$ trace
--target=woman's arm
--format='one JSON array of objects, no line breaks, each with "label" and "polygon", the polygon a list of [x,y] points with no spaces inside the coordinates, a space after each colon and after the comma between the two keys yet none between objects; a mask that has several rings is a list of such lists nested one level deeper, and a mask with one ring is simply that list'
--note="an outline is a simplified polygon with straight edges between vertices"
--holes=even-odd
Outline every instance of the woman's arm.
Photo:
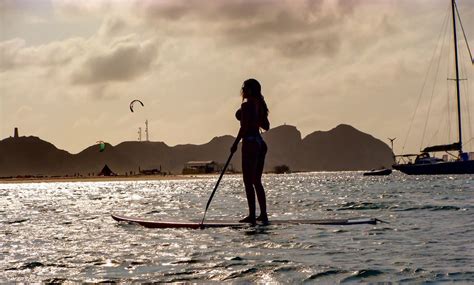
[{"label": "woman's arm", "polygon": [[239,143],[242,138],[242,128],[240,128],[236,138],[231,148],[231,153],[237,152],[236,151]]}]

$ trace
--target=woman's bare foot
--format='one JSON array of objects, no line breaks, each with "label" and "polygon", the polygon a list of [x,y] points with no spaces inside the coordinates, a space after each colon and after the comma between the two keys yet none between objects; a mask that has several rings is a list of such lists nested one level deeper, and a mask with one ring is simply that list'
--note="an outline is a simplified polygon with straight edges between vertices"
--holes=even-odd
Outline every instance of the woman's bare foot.
[{"label": "woman's bare foot", "polygon": [[239,222],[241,223],[245,223],[256,224],[256,220],[255,216],[249,216],[245,217],[246,218],[240,220]]},{"label": "woman's bare foot", "polygon": [[260,216],[256,218],[256,221],[259,221],[263,223],[264,224],[268,224],[269,222],[267,214],[260,214]]}]

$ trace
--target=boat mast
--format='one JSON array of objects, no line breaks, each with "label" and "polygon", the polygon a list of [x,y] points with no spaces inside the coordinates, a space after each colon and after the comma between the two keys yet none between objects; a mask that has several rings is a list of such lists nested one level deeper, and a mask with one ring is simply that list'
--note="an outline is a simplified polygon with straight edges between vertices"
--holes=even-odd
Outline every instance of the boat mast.
[{"label": "boat mast", "polygon": [[458,124],[459,145],[460,149],[459,150],[460,153],[462,153],[462,138],[461,117],[461,110],[460,89],[459,69],[458,62],[458,46],[457,39],[456,26],[455,5],[455,0],[452,0],[452,7],[453,29],[454,40],[455,62],[455,67],[456,75],[455,82],[456,80],[457,102]]}]

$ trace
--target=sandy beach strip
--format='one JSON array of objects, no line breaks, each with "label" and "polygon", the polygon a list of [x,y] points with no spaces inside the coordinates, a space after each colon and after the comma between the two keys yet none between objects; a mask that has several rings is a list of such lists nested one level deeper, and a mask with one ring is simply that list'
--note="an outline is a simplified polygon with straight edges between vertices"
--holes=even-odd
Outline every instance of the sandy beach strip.
[{"label": "sandy beach strip", "polygon": [[171,174],[173,175],[142,175],[120,176],[107,176],[75,177],[71,176],[69,177],[22,177],[4,178],[0,178],[0,184],[5,183],[41,183],[64,182],[99,182],[122,181],[140,181],[163,180],[180,180],[199,179],[203,179],[210,178],[218,174],[183,175]]}]

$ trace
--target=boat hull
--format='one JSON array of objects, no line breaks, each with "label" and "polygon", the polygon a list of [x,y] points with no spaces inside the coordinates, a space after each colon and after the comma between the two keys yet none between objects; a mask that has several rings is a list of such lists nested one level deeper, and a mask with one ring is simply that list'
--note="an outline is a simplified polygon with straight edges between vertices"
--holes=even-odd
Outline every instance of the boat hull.
[{"label": "boat hull", "polygon": [[391,174],[392,172],[392,170],[390,169],[381,169],[379,170],[375,170],[367,172],[366,172],[362,175],[367,176],[386,176]]},{"label": "boat hull", "polygon": [[474,160],[470,160],[466,161],[442,162],[430,164],[397,164],[393,165],[393,168],[402,172],[409,175],[428,175],[459,174],[474,174]]}]

